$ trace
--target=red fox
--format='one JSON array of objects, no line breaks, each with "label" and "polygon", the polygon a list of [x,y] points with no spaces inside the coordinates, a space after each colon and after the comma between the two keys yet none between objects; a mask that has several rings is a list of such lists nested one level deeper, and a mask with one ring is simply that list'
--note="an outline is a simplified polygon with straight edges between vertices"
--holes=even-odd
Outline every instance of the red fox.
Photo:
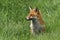
[{"label": "red fox", "polygon": [[31,9],[33,8],[29,7],[30,11],[29,14],[26,18],[26,19],[31,21],[30,27],[31,29],[31,33],[34,34],[38,34],[42,32],[45,32],[45,24],[42,18],[41,12],[39,12],[38,8]]}]

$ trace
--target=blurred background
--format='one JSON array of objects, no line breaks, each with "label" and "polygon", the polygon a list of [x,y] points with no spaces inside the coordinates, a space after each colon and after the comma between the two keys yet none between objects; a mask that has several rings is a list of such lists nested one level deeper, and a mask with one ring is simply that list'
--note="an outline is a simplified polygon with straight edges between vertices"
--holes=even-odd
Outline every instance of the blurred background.
[{"label": "blurred background", "polygon": [[[60,40],[60,0],[0,0],[0,40]],[[26,21],[25,17],[28,15],[29,11],[29,6],[32,6],[32,8],[37,7],[38,7],[38,9],[42,12],[43,20],[45,21],[46,29],[46,34],[45,32],[42,36],[41,34],[38,36],[32,36],[30,32],[30,28],[29,25],[30,27],[30,22],[28,21]]]}]

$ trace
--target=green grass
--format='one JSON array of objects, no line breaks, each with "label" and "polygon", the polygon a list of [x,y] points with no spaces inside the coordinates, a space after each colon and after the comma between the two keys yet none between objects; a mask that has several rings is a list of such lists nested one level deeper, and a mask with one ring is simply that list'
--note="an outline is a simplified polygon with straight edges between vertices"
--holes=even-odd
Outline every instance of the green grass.
[{"label": "green grass", "polygon": [[[0,0],[0,40],[60,40],[60,0]],[[26,21],[25,17],[27,16],[29,12],[29,8],[27,7],[32,6],[34,9],[34,7],[38,7],[39,9],[40,10],[41,10],[43,18],[45,22],[46,26],[46,34],[45,32],[42,36],[42,34],[34,36],[33,37],[30,33],[30,27],[29,26],[30,22],[28,21]]]}]

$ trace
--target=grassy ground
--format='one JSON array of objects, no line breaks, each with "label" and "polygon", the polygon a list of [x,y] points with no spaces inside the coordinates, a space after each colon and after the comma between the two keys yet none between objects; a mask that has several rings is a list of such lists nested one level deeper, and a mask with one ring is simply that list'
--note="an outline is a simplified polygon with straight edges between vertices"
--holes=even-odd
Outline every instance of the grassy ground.
[{"label": "grassy ground", "polygon": [[[0,0],[0,40],[60,40],[60,0]],[[29,26],[30,22],[26,21],[25,18],[28,14],[29,12],[29,8],[27,7],[32,6],[34,9],[34,7],[38,7],[39,9],[40,10],[41,10],[43,18],[45,22],[46,26],[46,34],[45,32],[42,36],[41,33],[38,37],[38,35],[36,36],[32,36],[30,33],[30,27]]]}]

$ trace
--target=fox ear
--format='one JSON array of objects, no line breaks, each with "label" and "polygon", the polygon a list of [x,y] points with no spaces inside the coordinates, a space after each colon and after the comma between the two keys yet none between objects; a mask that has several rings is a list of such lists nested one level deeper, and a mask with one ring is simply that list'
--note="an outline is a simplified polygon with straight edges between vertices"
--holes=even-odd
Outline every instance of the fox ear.
[{"label": "fox ear", "polygon": [[39,12],[39,10],[36,6],[35,11],[35,12]]},{"label": "fox ear", "polygon": [[32,9],[32,7],[30,5],[29,8],[30,12]]}]

